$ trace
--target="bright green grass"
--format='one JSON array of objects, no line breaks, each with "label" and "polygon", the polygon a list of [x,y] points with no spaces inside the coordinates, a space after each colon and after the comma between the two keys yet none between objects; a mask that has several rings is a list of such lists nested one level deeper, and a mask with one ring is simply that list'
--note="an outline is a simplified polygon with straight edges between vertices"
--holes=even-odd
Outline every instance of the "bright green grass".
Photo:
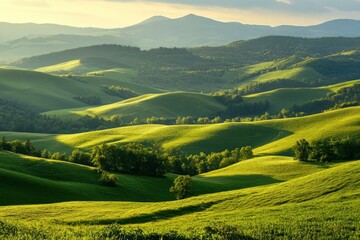
[{"label": "bright green grass", "polygon": [[102,76],[115,79],[132,79],[136,78],[137,74],[137,71],[133,69],[127,68],[113,68],[115,69],[110,69],[104,70],[94,71],[86,73],[86,75],[93,76]]},{"label": "bright green grass", "polygon": [[241,77],[246,74],[253,74],[267,69],[273,65],[274,63],[274,61],[270,61],[272,62],[264,62],[257,64],[241,68],[229,69],[231,70],[226,71],[222,77],[222,79],[226,81],[230,81]]},{"label": "bright green grass", "polygon": [[326,94],[331,92],[330,90],[323,88],[285,88],[283,89],[278,89],[266,92],[249,95],[244,97],[247,101],[251,103],[269,101],[270,105],[269,112],[273,114],[278,113],[284,108],[288,109],[295,105],[300,105],[312,100],[320,98],[326,96]]},{"label": "bright green grass", "polygon": [[288,152],[297,140],[304,138],[310,141],[332,137],[343,137],[360,138],[360,120],[359,116],[360,112],[360,107],[352,107],[350,108],[342,109],[314,115],[298,118],[287,119],[266,121],[255,123],[265,127],[273,128],[294,133],[286,136],[278,140],[269,143],[256,149],[255,153],[264,154],[275,154]]},{"label": "bright green grass", "polygon": [[47,114],[67,117],[74,115],[84,116],[84,115],[108,117],[115,115],[119,116],[127,122],[131,121],[135,118],[144,119],[151,117],[177,118],[179,116],[183,116],[204,117],[214,115],[218,112],[225,110],[225,106],[220,103],[213,97],[197,93],[177,92],[171,92],[173,93],[153,94],[149,94],[125,100],[115,103],[87,109],[85,110],[81,109],[79,110],[75,109],[54,111]]},{"label": "bright green grass", "polygon": [[[114,188],[98,186],[99,175],[94,168],[55,160],[47,160],[33,157],[23,156],[7,152],[0,152],[0,174],[1,178],[0,187],[2,194],[0,205],[6,205],[38,203],[46,203],[68,201],[135,201],[140,202],[173,200],[173,196],[168,192],[175,175],[169,173],[164,177],[150,177],[131,175],[119,174],[118,186]],[[278,157],[263,157],[241,162],[223,169],[194,177],[193,194],[197,195],[253,187],[281,182],[311,173],[320,171],[333,165],[304,164],[287,157]],[[285,169],[293,173],[284,173],[279,169]]]},{"label": "bright green grass", "polygon": [[278,113],[284,108],[290,108],[294,105],[300,105],[310,101],[324,97],[328,94],[333,92],[337,92],[341,89],[354,86],[356,84],[360,84],[360,80],[355,80],[322,87],[312,88],[282,88],[270,91],[263,92],[244,96],[245,100],[252,103],[257,102],[269,101],[270,105],[269,113]]},{"label": "bright green grass", "polygon": [[38,71],[46,73],[55,73],[59,74],[66,73],[77,73],[77,74],[93,70],[93,67],[89,67],[83,64],[82,64],[80,60],[72,60],[67,62],[66,62],[50,66],[48,66],[36,69],[36,71]]},{"label": "bright green grass", "polygon": [[273,80],[290,79],[301,81],[312,80],[316,80],[323,77],[322,76],[322,75],[310,68],[304,67],[297,67],[299,68],[295,68],[283,70],[279,70],[266,73],[260,75],[250,79],[246,81],[246,83],[251,82],[256,82],[261,83],[271,81]]},{"label": "bright green grass", "polygon": [[113,188],[105,187],[98,185],[98,181],[99,175],[94,168],[84,166],[65,162],[22,156],[10,153],[0,152],[0,188],[2,195],[0,201],[0,205],[17,204],[44,203],[79,200],[88,201],[101,201],[108,200],[117,201],[161,201],[174,199],[168,190],[173,182],[171,177],[158,178],[130,175],[119,175],[118,187]]},{"label": "bright green grass", "polygon": [[168,150],[178,150],[193,153],[217,151],[250,145],[255,149],[255,153],[263,155],[276,154],[291,154],[290,150],[298,139],[306,138],[310,141],[323,138],[332,137],[351,137],[356,138],[360,137],[360,118],[359,120],[360,107],[351,107],[344,109],[336,110],[325,113],[309,116],[296,118],[271,120],[248,123],[230,123],[203,125],[178,125],[174,126],[158,125],[146,125],[132,126],[75,134],[66,134],[60,135],[5,132],[0,132],[0,136],[5,136],[9,139],[31,139],[35,146],[39,148],[47,148],[53,151],[65,151],[70,152],[74,147],[88,149],[94,146],[105,143],[112,144],[123,144],[133,142],[142,143],[148,145],[159,145]]},{"label": "bright green grass", "polygon": [[[272,237],[291,236],[296,239],[315,239],[319,238],[342,239],[357,239],[360,229],[360,200],[360,182],[358,176],[360,172],[360,161],[356,161],[337,165],[284,182],[270,185],[199,196],[177,201],[150,203],[139,202],[135,203],[127,202],[74,202],[45,205],[12,206],[1,207],[0,218],[12,221],[24,221],[35,228],[40,215],[46,230],[50,224],[52,230],[48,230],[49,235],[61,233],[69,239],[71,235],[77,238],[87,236],[87,239],[103,227],[97,225],[107,225],[113,223],[118,223],[127,228],[140,227],[148,231],[156,231],[161,232],[173,229],[186,233],[197,231],[212,222],[222,222],[239,227],[245,233],[257,239],[268,239]],[[63,223],[76,223],[80,226],[68,226]]]},{"label": "bright green grass", "polygon": [[354,86],[356,84],[360,84],[360,80],[352,80],[354,81],[349,81],[341,83],[328,86],[322,88],[328,89],[334,92],[337,92],[342,89],[345,88]]},{"label": "bright green grass", "polygon": [[119,86],[131,89],[133,91],[140,94],[156,93],[160,93],[165,91],[163,90],[139,83],[132,81],[132,79],[114,78],[105,77],[101,76],[75,76],[78,78],[82,80],[82,81],[86,81],[87,83],[92,85],[101,87],[105,85],[110,86]]},{"label": "bright green grass", "polygon": [[70,79],[58,77],[38,72],[21,70],[5,69],[0,69],[0,97],[9,100],[15,101],[30,107],[36,111],[41,112],[58,109],[81,107],[86,105],[72,98],[78,96],[99,96],[104,103],[108,103],[118,101],[119,98],[113,97],[106,94],[98,87]]}]

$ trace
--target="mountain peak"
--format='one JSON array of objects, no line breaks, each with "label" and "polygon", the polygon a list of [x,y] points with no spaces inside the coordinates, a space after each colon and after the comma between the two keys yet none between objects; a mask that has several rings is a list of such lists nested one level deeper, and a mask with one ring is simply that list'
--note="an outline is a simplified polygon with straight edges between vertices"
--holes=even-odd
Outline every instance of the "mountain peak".
[{"label": "mountain peak", "polygon": [[142,25],[152,23],[163,21],[168,20],[169,20],[171,19],[164,16],[158,15],[151,17],[135,25]]},{"label": "mountain peak", "polygon": [[219,22],[213,19],[197,15],[193,14],[189,14],[187,15],[186,15],[182,17],[175,19],[173,20],[193,21],[191,22],[198,21],[205,21],[210,22],[208,21],[215,22]]}]

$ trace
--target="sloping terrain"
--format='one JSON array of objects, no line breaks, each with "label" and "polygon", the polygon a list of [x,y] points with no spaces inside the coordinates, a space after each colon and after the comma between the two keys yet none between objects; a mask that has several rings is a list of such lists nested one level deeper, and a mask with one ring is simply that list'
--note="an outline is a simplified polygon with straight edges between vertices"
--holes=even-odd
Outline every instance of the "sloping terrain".
[{"label": "sloping terrain", "polygon": [[360,107],[351,107],[304,117],[275,120],[262,121],[250,123],[229,123],[202,125],[178,125],[174,126],[158,125],[144,125],[124,127],[76,134],[66,134],[60,135],[4,132],[0,132],[0,136],[5,136],[9,139],[20,139],[24,140],[28,138],[39,148],[46,148],[52,151],[64,151],[71,152],[72,149],[77,148],[90,149],[88,148],[105,143],[114,144],[121,144],[133,142],[142,143],[148,145],[159,145],[168,150],[178,150],[193,153],[219,151],[249,145],[255,148],[255,154],[277,154],[281,153],[288,154],[295,142],[303,138],[310,141],[323,138],[332,137],[350,137],[355,138],[360,136],[360,122],[359,117]]},{"label": "sloping terrain", "polygon": [[74,99],[74,97],[85,96],[97,96],[105,103],[115,102],[119,100],[119,98],[107,95],[98,87],[64,77],[60,78],[52,75],[31,71],[7,69],[0,69],[0,96],[4,99],[13,101],[26,106],[38,112],[42,112],[51,110],[86,106],[87,105]]},{"label": "sloping terrain", "polygon": [[[1,207],[0,217],[9,220],[27,221],[32,226],[32,221],[38,219],[38,214],[42,214],[42,220],[45,224],[41,231],[47,230],[43,233],[54,236],[60,231],[67,236],[73,236],[76,231],[77,237],[84,236],[89,237],[103,228],[98,226],[119,223],[124,227],[140,227],[145,230],[157,231],[161,232],[176,228],[179,231],[188,234],[195,230],[199,231],[212,222],[228,222],[231,218],[231,225],[238,227],[248,236],[262,239],[276,235],[297,237],[295,238],[335,236],[339,238],[356,238],[359,228],[359,186],[360,161],[337,164],[331,167],[324,165],[311,173],[310,169],[317,166],[311,166],[303,172],[306,174],[282,183],[198,196],[183,200],[159,203],[129,202],[73,202],[42,205],[13,206]],[[87,229],[83,231],[65,223],[72,223]],[[249,162],[258,160],[254,159],[244,162],[244,167]],[[256,169],[251,169],[251,173],[256,173]],[[277,163],[272,160],[273,168]],[[221,180],[226,184],[226,177]],[[222,171],[229,172],[228,168]],[[221,176],[221,170],[217,174]],[[49,223],[52,229],[48,229]],[[91,224],[91,228],[86,226]]]},{"label": "sloping terrain", "polygon": [[153,94],[148,94],[114,103],[97,107],[80,110],[73,109],[48,112],[49,115],[66,116],[76,115],[81,116],[87,115],[94,116],[110,117],[115,115],[120,117],[127,122],[131,121],[135,118],[144,119],[151,117],[177,118],[179,116],[184,116],[201,117],[212,116],[219,112],[224,110],[225,106],[219,102],[213,97],[201,94],[182,92],[171,92],[173,93]]}]

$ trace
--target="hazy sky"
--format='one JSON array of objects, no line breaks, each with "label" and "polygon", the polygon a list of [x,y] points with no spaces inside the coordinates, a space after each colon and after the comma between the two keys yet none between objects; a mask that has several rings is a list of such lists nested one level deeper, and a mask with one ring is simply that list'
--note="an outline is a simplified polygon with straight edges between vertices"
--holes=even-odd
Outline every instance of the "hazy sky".
[{"label": "hazy sky", "polygon": [[250,24],[279,25],[285,24],[298,25],[307,25],[314,24],[337,18],[345,18],[360,19],[360,0],[170,0],[145,0],[141,1],[125,0],[0,0],[0,22],[8,22],[21,23],[25,22],[46,23],[54,23],[77,26],[87,26],[111,28],[132,25],[152,16],[157,15],[161,15],[173,18],[179,17],[191,13],[208,17],[223,21],[235,21]]}]

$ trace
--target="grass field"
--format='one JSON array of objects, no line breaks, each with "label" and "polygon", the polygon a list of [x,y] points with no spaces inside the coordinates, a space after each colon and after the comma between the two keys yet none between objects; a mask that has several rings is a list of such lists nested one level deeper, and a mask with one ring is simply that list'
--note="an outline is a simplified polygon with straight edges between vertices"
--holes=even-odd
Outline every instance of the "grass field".
[{"label": "grass field", "polygon": [[66,78],[62,78],[38,72],[21,70],[5,69],[0,69],[0,96],[5,99],[15,101],[31,108],[36,111],[41,112],[58,109],[81,107],[85,106],[85,104],[73,99],[73,97],[80,96],[95,96],[100,97],[103,103],[109,103],[118,101],[118,98],[105,94],[99,87]]},{"label": "grass field", "polygon": [[89,115],[94,116],[110,117],[114,115],[120,116],[124,121],[129,122],[135,118],[144,119],[150,117],[178,118],[176,117],[180,116],[204,117],[214,115],[218,112],[225,110],[225,106],[220,103],[213,97],[197,93],[179,92],[170,92],[172,93],[154,94],[148,94],[133,98],[110,104],[92,108],[76,110],[76,109],[53,111],[46,113],[50,115],[56,115],[60,117],[69,117]]},{"label": "grass field", "polygon": [[285,154],[290,154],[290,150],[297,140],[304,138],[310,141],[322,138],[339,136],[356,138],[360,136],[360,122],[358,116],[360,111],[360,107],[353,107],[320,114],[298,118],[272,120],[249,123],[230,123],[203,125],[178,125],[174,126],[158,125],[142,125],[125,127],[75,134],[66,134],[60,135],[4,132],[0,132],[0,136],[5,136],[9,139],[31,139],[35,146],[39,148],[46,148],[52,151],[64,151],[71,152],[74,147],[88,149],[92,147],[103,143],[116,144],[121,144],[133,142],[142,143],[148,145],[159,145],[168,150],[178,150],[193,153],[219,151],[249,145],[255,148],[255,153],[260,155]]},{"label": "grass field", "polygon": [[261,101],[262,102],[268,100],[270,104],[269,113],[275,114],[280,112],[282,108],[288,109],[295,105],[300,105],[312,100],[324,97],[326,94],[332,92],[328,89],[324,88],[285,88],[283,89],[278,89],[266,92],[259,93],[245,96],[245,98],[248,102],[252,103]]},{"label": "grass field", "polygon": [[93,67],[87,66],[80,61],[82,60],[72,60],[67,62],[66,62],[50,66],[48,66],[36,69],[36,71],[45,72],[43,73],[63,74],[68,73],[77,74],[81,74],[85,72],[92,71],[94,70]]},{"label": "grass field", "polygon": [[310,68],[306,67],[300,67],[296,68],[291,68],[289,69],[272,71],[267,73],[261,74],[255,77],[249,79],[244,82],[245,83],[253,82],[257,83],[261,83],[274,80],[289,79],[300,81],[303,81],[312,80],[312,81],[323,78],[323,76],[314,70]]},{"label": "grass field", "polygon": [[344,88],[351,87],[356,84],[360,84],[360,80],[355,80],[327,86],[313,88],[282,88],[270,91],[263,92],[244,96],[245,100],[252,103],[256,102],[268,100],[270,104],[269,113],[278,113],[284,108],[290,108],[294,105],[299,105],[304,104],[312,100],[318,99],[324,97],[330,93],[337,92]]},{"label": "grass field", "polygon": [[[63,239],[87,239],[94,238],[98,232],[106,231],[108,225],[116,223],[126,228],[140,227],[146,231],[166,232],[172,229],[187,234],[194,232],[201,233],[201,229],[213,222],[223,222],[238,227],[245,235],[260,239],[278,238],[309,239],[320,238],[343,239],[356,239],[359,235],[360,226],[359,222],[360,218],[359,209],[360,182],[358,176],[360,172],[360,161],[341,163],[331,165],[325,164],[321,165],[303,164],[289,158],[277,157],[248,160],[218,171],[194,178],[194,190],[196,196],[196,188],[206,189],[206,185],[216,188],[216,193],[202,195],[178,201],[152,202],[145,202],[143,196],[139,196],[140,201],[132,202],[70,202],[41,205],[9,206],[0,207],[0,219],[7,221],[4,225],[2,232],[7,230],[6,226],[14,225],[29,230],[33,234],[39,231],[46,235]],[[239,181],[239,190],[221,191],[221,187],[235,185],[235,179],[249,176],[249,182]],[[278,181],[266,181],[271,185],[255,184],[261,174],[269,174]],[[291,176],[279,170],[283,168],[289,170],[296,169],[296,174]],[[216,186],[212,181],[216,177],[221,179]],[[151,191],[146,184],[138,187],[146,188],[147,193]],[[33,159],[25,161],[43,161]],[[126,188],[125,184],[118,187]],[[41,215],[41,222],[37,221]],[[61,164],[55,161],[54,165]],[[68,176],[67,182],[72,177]],[[108,189],[113,192],[118,190]]]},{"label": "grass field", "polygon": [[[104,187],[98,184],[99,175],[94,168],[62,161],[48,160],[5,152],[0,152],[0,173],[1,179],[0,188],[3,193],[0,201],[0,205],[11,205],[60,202],[65,201],[124,201],[159,202],[175,199],[168,191],[175,176],[169,173],[164,177],[150,177],[131,175],[119,174],[118,186],[114,188]],[[198,195],[246,188],[282,182],[312,173],[317,172],[336,165],[305,164],[295,161],[290,157],[273,156],[275,157],[262,157],[242,162],[220,170],[194,177],[193,194]],[[288,172],[284,173],[285,168]]]}]

